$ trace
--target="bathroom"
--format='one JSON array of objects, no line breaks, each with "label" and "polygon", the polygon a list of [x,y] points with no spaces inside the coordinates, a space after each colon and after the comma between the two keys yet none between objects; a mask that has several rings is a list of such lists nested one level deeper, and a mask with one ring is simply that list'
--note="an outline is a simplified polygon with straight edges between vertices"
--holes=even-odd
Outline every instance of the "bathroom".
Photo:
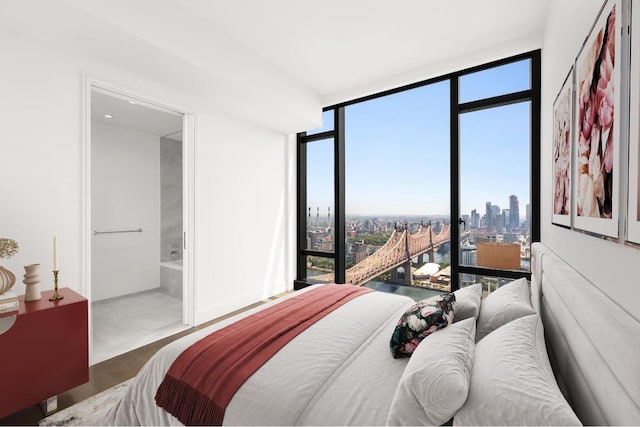
[{"label": "bathroom", "polygon": [[92,341],[90,359],[92,365],[124,353],[186,329],[183,313],[183,151],[182,134],[183,118],[181,114],[145,104],[139,100],[98,88],[93,88],[91,94],[91,305]]}]

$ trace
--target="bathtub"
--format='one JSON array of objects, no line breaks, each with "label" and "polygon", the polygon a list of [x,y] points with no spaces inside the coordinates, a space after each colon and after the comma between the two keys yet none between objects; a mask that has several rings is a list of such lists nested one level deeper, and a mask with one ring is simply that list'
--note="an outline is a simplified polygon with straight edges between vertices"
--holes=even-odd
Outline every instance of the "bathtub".
[{"label": "bathtub", "polygon": [[160,287],[168,294],[178,298],[182,299],[183,281],[183,259],[173,260],[165,261],[160,263]]},{"label": "bathtub", "polygon": [[162,267],[168,268],[170,269],[182,271],[183,269],[183,262],[182,258],[177,260],[172,260],[161,262],[160,265]]}]

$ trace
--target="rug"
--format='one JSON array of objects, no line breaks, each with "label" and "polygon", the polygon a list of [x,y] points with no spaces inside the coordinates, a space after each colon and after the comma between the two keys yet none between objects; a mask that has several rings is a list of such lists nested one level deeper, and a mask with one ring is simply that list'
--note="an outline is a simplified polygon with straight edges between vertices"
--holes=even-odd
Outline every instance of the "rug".
[{"label": "rug", "polygon": [[107,410],[116,403],[125,392],[132,378],[78,403],[55,413],[37,422],[41,426],[89,426],[95,424],[91,420],[96,420]]}]

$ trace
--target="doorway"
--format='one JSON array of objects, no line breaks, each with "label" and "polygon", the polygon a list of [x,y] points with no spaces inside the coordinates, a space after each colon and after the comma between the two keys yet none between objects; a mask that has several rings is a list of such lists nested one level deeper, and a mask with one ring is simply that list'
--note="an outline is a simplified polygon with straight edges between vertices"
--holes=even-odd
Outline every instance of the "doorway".
[{"label": "doorway", "polygon": [[181,331],[190,326],[189,283],[185,216],[188,212],[185,155],[185,113],[90,83],[88,103],[90,114],[87,149],[88,178],[87,251],[87,296],[90,302],[90,365],[98,363]]}]

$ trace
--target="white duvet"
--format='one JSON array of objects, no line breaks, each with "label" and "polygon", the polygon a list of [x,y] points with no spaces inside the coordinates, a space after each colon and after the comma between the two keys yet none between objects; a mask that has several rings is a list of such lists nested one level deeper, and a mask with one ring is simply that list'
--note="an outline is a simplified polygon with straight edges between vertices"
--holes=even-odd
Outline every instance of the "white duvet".
[{"label": "white duvet", "polygon": [[[385,425],[396,387],[409,359],[394,359],[389,349],[389,341],[395,326],[402,313],[415,302],[407,297],[378,292],[372,292],[354,299],[313,325],[277,353],[239,389],[227,407],[223,425]],[[182,425],[177,419],[156,405],[154,399],[158,387],[172,363],[183,350],[206,335],[240,318],[283,300],[278,300],[185,337],[164,347],[142,368],[121,400],[96,422],[101,425]]]}]

